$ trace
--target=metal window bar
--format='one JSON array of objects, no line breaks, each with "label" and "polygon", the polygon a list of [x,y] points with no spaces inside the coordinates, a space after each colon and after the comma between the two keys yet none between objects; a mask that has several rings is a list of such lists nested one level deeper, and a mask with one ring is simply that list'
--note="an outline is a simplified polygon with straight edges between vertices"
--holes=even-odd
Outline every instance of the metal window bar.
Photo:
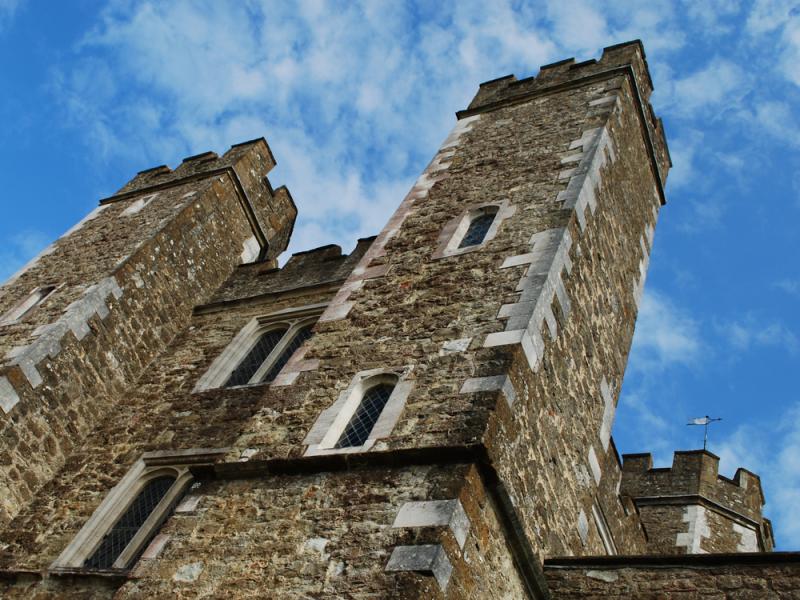
[{"label": "metal window bar", "polygon": [[[111,569],[115,562],[174,483],[176,479],[171,476],[163,476],[149,481],[116,523],[104,537],[96,550],[84,563],[84,567],[90,569]],[[151,533],[155,535],[157,528]]]},{"label": "metal window bar", "polygon": [[298,331],[267,373],[262,381],[265,382],[272,382],[286,364],[297,349],[299,349],[305,341],[309,339],[312,335],[313,324],[305,327]]},{"label": "metal window bar", "polygon": [[259,368],[264,362],[286,333],[287,329],[274,329],[266,332],[261,335],[257,342],[231,374],[223,387],[229,387],[247,384]]},{"label": "metal window bar", "polygon": [[474,218],[471,222],[467,230],[458,247],[462,248],[479,244],[483,241],[495,218],[496,213],[484,213]]},{"label": "metal window bar", "polygon": [[336,448],[355,447],[363,445],[368,438],[389,398],[394,388],[393,384],[380,384],[369,389],[364,393],[361,403],[334,447]]}]

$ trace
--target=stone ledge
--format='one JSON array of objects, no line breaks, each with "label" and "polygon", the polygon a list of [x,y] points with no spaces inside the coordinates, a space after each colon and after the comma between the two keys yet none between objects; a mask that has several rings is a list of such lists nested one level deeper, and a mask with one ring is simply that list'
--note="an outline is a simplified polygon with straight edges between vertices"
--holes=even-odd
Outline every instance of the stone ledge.
[{"label": "stone ledge", "polygon": [[610,568],[645,568],[662,567],[669,568],[676,567],[701,568],[725,566],[771,564],[800,564],[800,552],[761,552],[757,553],[734,553],[712,554],[682,555],[626,555],[604,556],[558,557],[545,560],[544,569],[569,568],[585,568],[590,567],[595,569]]}]

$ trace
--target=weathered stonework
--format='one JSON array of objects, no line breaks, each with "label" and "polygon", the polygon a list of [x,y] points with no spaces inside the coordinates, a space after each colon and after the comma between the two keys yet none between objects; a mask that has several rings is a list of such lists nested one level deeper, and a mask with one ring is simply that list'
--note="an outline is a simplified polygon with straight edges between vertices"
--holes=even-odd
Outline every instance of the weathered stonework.
[{"label": "weathered stonework", "polygon": [[[743,551],[772,548],[757,480],[744,472],[728,483],[702,469],[700,491],[686,491],[677,480],[665,482],[666,493],[695,494],[701,501],[648,503],[645,497],[662,479],[619,459],[610,433],[670,163],[663,131],[648,102],[652,88],[640,42],[606,48],[600,61],[556,63],[526,81],[507,78],[485,83],[378,237],[361,240],[349,256],[333,245],[295,254],[279,269],[276,259],[288,242],[296,212],[286,188],[272,189],[265,177],[275,162],[263,139],[234,147],[222,157],[207,153],[191,157],[174,171],[162,166],[142,172],[0,291],[0,315],[41,286],[59,285],[19,323],[0,328],[0,348],[6,358],[0,373],[0,486],[0,592],[6,597],[110,597],[441,598],[551,598],[542,565],[548,557],[629,554],[675,551]],[[138,554],[129,547],[111,570],[86,567],[103,526],[117,520],[142,487],[146,473],[179,473],[159,509],[168,517],[137,529]],[[375,382],[392,387],[363,438],[343,447],[339,438]],[[268,331],[283,331],[243,380],[229,379]],[[459,247],[472,218],[495,214],[480,242]],[[317,319],[312,337],[292,347],[292,334]]]},{"label": "weathered stonework", "polygon": [[678,598],[688,600],[784,600],[796,600],[800,587],[800,556],[796,553],[785,553],[763,554],[729,554],[682,557],[625,557],[577,559],[557,559],[546,562],[545,569],[552,596],[559,599],[604,600],[608,598],[638,600],[654,600],[666,598]]},{"label": "weathered stonework", "polygon": [[773,541],[770,521],[762,517],[763,494],[758,476],[740,468],[732,480],[718,475],[719,458],[707,451],[675,452],[672,468],[653,469],[651,454],[624,455],[621,493],[632,498],[638,509],[642,523],[648,535],[648,551],[661,554],[683,554],[772,551]]}]

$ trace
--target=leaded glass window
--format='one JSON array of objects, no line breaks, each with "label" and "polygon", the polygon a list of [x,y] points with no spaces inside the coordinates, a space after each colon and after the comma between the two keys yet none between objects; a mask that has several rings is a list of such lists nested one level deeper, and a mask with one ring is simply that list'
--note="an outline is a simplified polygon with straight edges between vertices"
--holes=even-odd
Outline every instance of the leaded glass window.
[{"label": "leaded glass window", "polygon": [[472,219],[467,230],[458,247],[463,248],[479,244],[484,240],[495,218],[496,213],[484,213],[479,215]]},{"label": "leaded glass window", "polygon": [[301,347],[303,343],[311,337],[313,324],[304,327],[297,332],[281,353],[262,381],[269,382],[273,381],[280,371],[286,364],[297,349]]},{"label": "leaded glass window", "polygon": [[228,387],[247,384],[261,366],[283,337],[287,330],[283,329],[274,329],[267,331],[261,335],[256,343],[232,373],[226,382],[224,387]]},{"label": "leaded glass window", "polygon": [[[93,554],[84,562],[84,567],[90,569],[110,569],[140,529],[149,516],[164,497],[175,481],[175,476],[162,476],[150,480],[108,533],[103,538],[100,544]],[[155,534],[157,527],[151,532]]]},{"label": "leaded glass window", "polygon": [[394,384],[380,384],[366,390],[359,406],[334,447],[338,448],[362,446],[368,438],[389,398],[394,388]]}]

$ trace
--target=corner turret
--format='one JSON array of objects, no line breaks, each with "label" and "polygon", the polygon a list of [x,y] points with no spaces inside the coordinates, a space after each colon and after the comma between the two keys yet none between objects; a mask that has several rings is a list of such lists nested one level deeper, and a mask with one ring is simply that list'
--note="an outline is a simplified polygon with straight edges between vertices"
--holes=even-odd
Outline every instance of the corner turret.
[{"label": "corner turret", "polygon": [[675,452],[671,468],[654,468],[651,453],[623,455],[623,470],[620,494],[631,498],[637,507],[648,536],[648,551],[667,554],[717,553],[771,551],[774,545],[770,521],[762,516],[764,498],[759,477],[744,469],[738,469],[732,480],[718,473],[719,457],[705,450]]}]

